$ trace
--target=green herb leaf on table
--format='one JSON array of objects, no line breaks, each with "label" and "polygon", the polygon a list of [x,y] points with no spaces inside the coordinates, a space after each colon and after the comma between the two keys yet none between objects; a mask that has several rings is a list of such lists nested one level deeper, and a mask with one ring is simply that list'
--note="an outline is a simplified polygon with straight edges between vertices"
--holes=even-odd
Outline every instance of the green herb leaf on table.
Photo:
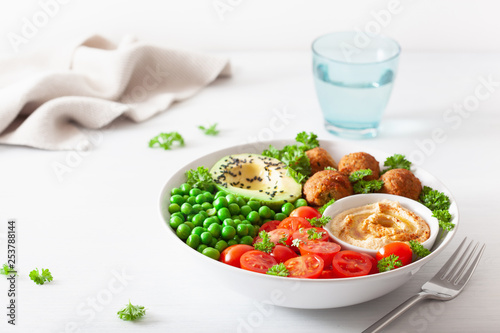
[{"label": "green herb leaf on table", "polygon": [[17,272],[12,269],[11,268],[8,264],[3,264],[3,265],[0,269],[0,274],[3,275],[17,275]]},{"label": "green herb leaf on table", "polygon": [[186,182],[192,186],[203,190],[212,192],[215,186],[215,183],[208,169],[200,165],[196,170],[192,169],[186,171],[186,176],[187,180]]},{"label": "green herb leaf on table", "polygon": [[398,154],[394,154],[394,155],[389,157],[385,160],[384,165],[387,168],[383,170],[384,173],[392,169],[405,169],[410,170],[410,168],[412,163],[410,161],[406,160],[405,155]]},{"label": "green herb leaf on table", "polygon": [[266,274],[278,276],[282,276],[286,277],[290,275],[290,273],[289,271],[284,264],[285,263],[279,263],[279,264],[272,266],[266,273]]},{"label": "green herb leaf on table", "polygon": [[219,134],[219,130],[216,129],[217,123],[213,123],[215,124],[208,126],[210,127],[205,127],[200,125],[198,128],[203,131],[205,135],[208,135],[215,136]]},{"label": "green herb leaf on table", "polygon": [[118,315],[120,319],[128,321],[132,321],[140,318],[144,316],[146,311],[144,307],[145,306],[140,306],[132,305],[129,299],[129,304],[127,305],[122,309],[117,312]]},{"label": "green herb leaf on table", "polygon": [[335,202],[335,198],[332,198],[331,200],[324,205],[322,207],[318,208],[319,213],[322,214],[323,214],[326,209]]},{"label": "green herb leaf on table", "polygon": [[37,268],[33,270],[29,273],[29,275],[30,279],[34,281],[36,284],[41,285],[52,281],[54,279],[53,278],[49,269],[41,269],[41,273]]},{"label": "green herb leaf on table", "polygon": [[259,231],[259,236],[261,239],[260,241],[255,243],[254,246],[255,249],[263,252],[270,253],[274,249],[275,245],[270,239],[269,234],[265,231],[261,231],[260,233]]},{"label": "green herb leaf on table", "polygon": [[398,256],[392,254],[378,261],[377,267],[380,273],[381,272],[389,271],[391,270],[402,266],[402,263]]},{"label": "green herb leaf on table", "polygon": [[432,252],[431,251],[425,248],[422,244],[417,241],[413,240],[410,240],[409,243],[410,246],[412,251],[417,257],[422,258],[430,254]]},{"label": "green herb leaf on table", "polygon": [[321,216],[320,218],[316,217],[309,219],[307,219],[313,227],[322,227],[326,225],[331,219],[333,217],[329,216]]},{"label": "green herb leaf on table", "polygon": [[170,132],[168,133],[161,133],[153,138],[149,141],[149,147],[152,148],[162,148],[166,150],[170,150],[174,143],[174,142],[178,142],[180,147],[185,145],[185,143],[183,137],[177,132]]}]

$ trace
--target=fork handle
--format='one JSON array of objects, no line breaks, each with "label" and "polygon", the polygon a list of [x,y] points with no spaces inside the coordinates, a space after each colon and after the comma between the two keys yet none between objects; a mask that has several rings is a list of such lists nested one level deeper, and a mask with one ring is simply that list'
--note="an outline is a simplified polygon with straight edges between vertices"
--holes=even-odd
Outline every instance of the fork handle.
[{"label": "fork handle", "polygon": [[372,333],[379,332],[388,325],[410,308],[422,300],[431,297],[431,295],[425,292],[421,292],[411,297],[379,320],[362,332],[363,333]]}]

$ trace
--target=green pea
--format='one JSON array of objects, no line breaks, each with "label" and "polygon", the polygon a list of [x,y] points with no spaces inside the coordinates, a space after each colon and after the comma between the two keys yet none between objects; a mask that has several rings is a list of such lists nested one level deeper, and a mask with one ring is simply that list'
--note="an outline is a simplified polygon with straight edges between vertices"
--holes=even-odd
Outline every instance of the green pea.
[{"label": "green pea", "polygon": [[221,252],[228,247],[228,243],[227,242],[223,240],[219,240],[216,244],[214,248],[220,252]]},{"label": "green pea", "polygon": [[196,198],[194,197],[188,197],[186,200],[186,202],[192,205],[195,205],[196,203]]},{"label": "green pea", "polygon": [[241,237],[237,235],[236,234],[233,238],[233,240],[235,240],[239,245]]},{"label": "green pea", "polygon": [[199,214],[194,215],[192,219],[193,224],[196,226],[202,226],[205,219],[205,218],[202,214],[198,213]]},{"label": "green pea", "polygon": [[184,222],[184,220],[178,216],[172,216],[170,219],[169,225],[175,230]]},{"label": "green pea", "polygon": [[228,208],[232,216],[237,215],[240,213],[240,208],[237,203],[229,203],[228,206]]},{"label": "green pea", "polygon": [[238,244],[238,242],[236,240],[232,239],[227,241],[228,246],[230,246]]},{"label": "green pea", "polygon": [[201,241],[203,244],[208,245],[210,244],[213,238],[212,234],[210,232],[206,231],[207,232],[204,232],[200,235]]},{"label": "green pea", "polygon": [[250,206],[253,211],[258,211],[261,206],[261,205],[259,201],[255,201],[252,200],[248,201],[247,205]]},{"label": "green pea", "polygon": [[215,195],[214,199],[215,198],[216,199],[220,197],[224,197],[228,194],[224,191],[218,191]]},{"label": "green pea", "polygon": [[287,216],[291,215],[290,214],[295,208],[293,204],[288,202],[288,203],[283,204],[281,208],[282,213],[286,215]]},{"label": "green pea", "polygon": [[236,197],[236,203],[241,207],[245,205],[246,205],[246,200],[242,197],[238,197],[240,196]]},{"label": "green pea", "polygon": [[197,249],[201,242],[201,239],[199,235],[191,233],[191,235],[189,235],[186,241],[186,244],[192,248]]},{"label": "green pea", "polygon": [[252,223],[246,219],[244,219],[240,222],[244,224],[252,225]]},{"label": "green pea", "polygon": [[229,226],[236,227],[236,224],[234,220],[230,218],[228,218],[224,220],[222,224],[224,226]]},{"label": "green pea", "polygon": [[213,223],[209,225],[208,230],[212,235],[215,239],[218,239],[220,237],[222,228],[221,225],[220,225],[216,223]]},{"label": "green pea", "polygon": [[225,240],[229,240],[233,238],[236,234],[236,230],[234,227],[230,226],[223,226],[221,234],[223,239]]},{"label": "green pea", "polygon": [[183,223],[179,225],[176,230],[176,233],[179,238],[183,240],[186,240],[191,233],[191,228],[187,225],[184,223]]},{"label": "green pea", "polygon": [[206,202],[210,202],[209,203],[213,202],[214,198],[213,194],[207,191],[204,191],[203,194],[205,196],[206,200]]},{"label": "green pea", "polygon": [[218,241],[218,239],[213,237],[211,243],[210,242],[209,247],[215,247],[215,246]]},{"label": "green pea", "polygon": [[193,211],[192,205],[186,202],[181,205],[181,211],[182,213],[187,215],[192,213]]},{"label": "green pea", "polygon": [[203,222],[203,227],[208,229],[208,227],[212,224],[217,223],[218,220],[214,217],[210,217],[206,218]]},{"label": "green pea", "polygon": [[196,227],[192,229],[191,234],[198,234],[196,235],[201,236],[202,233],[206,231],[206,229],[200,226],[196,226]]},{"label": "green pea", "polygon": [[192,222],[188,221],[189,222],[184,222],[184,224],[188,225],[190,228],[190,230],[193,230],[195,226]]},{"label": "green pea", "polygon": [[217,210],[214,208],[209,208],[211,209],[207,209],[206,212],[208,216],[215,216],[217,214]]},{"label": "green pea", "polygon": [[265,219],[269,219],[272,215],[272,210],[267,206],[261,206],[258,211],[258,215],[259,214],[261,218]]},{"label": "green pea", "polygon": [[248,226],[250,226],[247,224],[240,224],[236,226],[237,234],[237,235],[241,237],[246,236],[249,234],[249,230]]},{"label": "green pea", "polygon": [[302,198],[300,198],[296,200],[294,204],[295,208],[305,206],[309,205],[308,204],[306,200]]},{"label": "green pea", "polygon": [[179,188],[173,188],[171,189],[171,193],[172,197],[174,195],[182,195],[183,193],[181,189]]},{"label": "green pea", "polygon": [[171,213],[171,217],[177,216],[183,220],[181,221],[185,221],[185,217],[184,214],[180,213],[182,212],[177,212],[172,214]]},{"label": "green pea", "polygon": [[228,202],[227,202],[226,198],[221,196],[221,197],[216,198],[213,203],[213,205],[217,210],[221,210],[220,209],[228,206]]},{"label": "green pea", "polygon": [[285,219],[288,216],[282,213],[276,213],[274,219],[277,220],[281,221]]},{"label": "green pea", "polygon": [[253,237],[252,237],[248,235],[246,236],[241,237],[240,241],[238,242],[241,244],[252,245],[253,241]]},{"label": "green pea", "polygon": [[206,211],[203,210],[198,213],[198,214],[203,216],[205,218],[209,217],[209,216]]},{"label": "green pea", "polygon": [[192,222],[193,217],[197,214],[192,213],[188,215],[187,214],[186,220]]},{"label": "green pea", "polygon": [[206,249],[208,246],[204,244],[200,244],[197,249],[198,252],[202,253],[204,249]]},{"label": "green pea", "polygon": [[227,199],[228,204],[233,204],[233,203],[237,204],[237,200],[235,195],[231,194],[227,194],[226,197],[226,201]]},{"label": "green pea", "polygon": [[247,220],[254,224],[258,223],[260,220],[260,216],[258,212],[256,211],[251,211],[247,216]]},{"label": "green pea", "polygon": [[185,201],[184,197],[181,195],[180,195],[177,194],[170,197],[170,202],[173,203],[178,204],[179,206],[183,204]]},{"label": "green pea", "polygon": [[189,195],[195,197],[200,194],[203,193],[201,192],[203,191],[198,188],[193,188],[189,191]]},{"label": "green pea", "polygon": [[213,259],[218,260],[220,257],[220,252],[216,249],[212,247],[207,247],[202,251],[202,255],[203,254]]},{"label": "green pea", "polygon": [[240,207],[240,213],[244,216],[246,217],[252,210],[252,208],[248,205],[244,205]]},{"label": "green pea", "polygon": [[231,218],[231,214],[228,208],[224,207],[217,211],[217,215],[219,219],[223,221],[223,220],[227,218]]},{"label": "green pea", "polygon": [[234,219],[234,223],[236,227],[238,225],[242,223],[243,223],[241,219]]},{"label": "green pea", "polygon": [[252,237],[252,239],[257,236],[258,231],[259,233],[259,228],[257,228],[254,226],[250,224],[249,226],[248,224],[248,236]]},{"label": "green pea", "polygon": [[178,204],[174,203],[172,204],[170,204],[168,208],[169,213],[173,213],[181,211],[180,210],[180,206]]},{"label": "green pea", "polygon": [[195,197],[195,199],[196,203],[201,205],[202,204],[205,202],[207,202],[207,200],[204,194],[200,194]]},{"label": "green pea", "polygon": [[198,213],[203,210],[202,206],[199,204],[194,204],[193,206],[192,204],[193,212],[194,213],[196,213],[194,214]]},{"label": "green pea", "polygon": [[185,183],[180,186],[179,187],[183,194],[189,194],[189,192],[192,188],[190,184]]}]

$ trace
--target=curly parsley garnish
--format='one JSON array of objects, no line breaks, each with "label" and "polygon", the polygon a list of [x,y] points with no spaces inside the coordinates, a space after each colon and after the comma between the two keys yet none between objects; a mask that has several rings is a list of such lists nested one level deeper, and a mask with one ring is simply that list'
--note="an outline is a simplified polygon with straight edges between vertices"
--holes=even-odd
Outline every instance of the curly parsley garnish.
[{"label": "curly parsley garnish", "polygon": [[381,189],[383,185],[383,180],[365,180],[362,178],[373,174],[373,171],[370,169],[361,169],[363,170],[358,170],[351,173],[349,177],[350,182],[353,184],[353,189],[354,193],[361,194],[373,193]]},{"label": "curly parsley garnish", "polygon": [[325,232],[326,231],[319,231],[319,232],[314,229],[310,228],[312,229],[308,229],[306,232],[308,236],[308,240],[312,240],[321,239],[323,236]]},{"label": "curly parsley garnish", "polygon": [[383,272],[391,270],[402,266],[402,263],[398,256],[392,254],[378,261],[377,267],[379,271],[379,272]]},{"label": "curly parsley garnish", "polygon": [[305,132],[298,133],[295,139],[296,141],[301,143],[303,144],[302,149],[309,150],[314,148],[319,147],[319,142],[317,139],[317,135],[313,133],[312,132],[308,134],[304,131]]},{"label": "curly parsley garnish", "polygon": [[452,217],[448,210],[434,210],[432,216],[437,218],[438,220],[439,225],[443,230],[450,231],[454,228],[455,225],[451,222]]},{"label": "curly parsley garnish", "polygon": [[326,225],[331,219],[333,217],[329,216],[322,216],[318,218],[316,217],[308,219],[307,219],[313,227],[322,227]]},{"label": "curly parsley garnish", "polygon": [[440,226],[443,230],[449,231],[453,229],[455,225],[451,221],[452,217],[449,212],[449,208],[451,204],[450,198],[440,191],[434,190],[430,187],[424,186],[421,193],[419,198],[420,202],[430,209],[433,213],[432,217],[433,216],[437,218]]},{"label": "curly parsley garnish", "polygon": [[405,169],[410,170],[411,164],[412,164],[410,161],[406,160],[405,155],[398,154],[394,154],[394,155],[389,157],[385,160],[384,165],[387,168],[383,170],[383,174],[384,173],[392,169]]},{"label": "curly parsley garnish", "polygon": [[259,236],[261,239],[260,241],[255,243],[254,246],[255,249],[263,252],[270,253],[274,249],[275,245],[272,241],[271,242],[269,236],[268,232],[264,231],[259,232]]},{"label": "curly parsley garnish", "polygon": [[211,175],[208,169],[204,167],[200,166],[196,170],[192,169],[186,171],[187,183],[191,185],[192,187],[196,187],[202,190],[208,191],[212,192],[214,188],[215,184]]},{"label": "curly parsley garnish", "polygon": [[117,316],[118,315],[120,319],[128,321],[133,321],[140,318],[144,316],[146,312],[144,306],[140,306],[132,305],[129,299],[129,303],[122,309],[117,312]]},{"label": "curly parsley garnish", "polygon": [[412,251],[417,257],[422,258],[430,254],[432,252],[431,251],[425,248],[422,244],[417,241],[413,240],[410,240],[409,243],[410,246]]},{"label": "curly parsley garnish", "polygon": [[53,278],[49,269],[43,269],[42,267],[41,272],[37,269],[32,270],[29,274],[30,279],[34,281],[36,284],[41,285],[52,281],[54,279]]},{"label": "curly parsley garnish", "polygon": [[322,214],[323,214],[326,209],[335,202],[335,198],[332,198],[331,200],[324,205],[322,207],[318,208],[319,213]]},{"label": "curly parsley garnish", "polygon": [[284,263],[280,263],[271,267],[266,273],[266,274],[278,276],[282,276],[286,277],[290,275],[290,273],[286,266],[285,267]]},{"label": "curly parsley garnish", "polygon": [[215,135],[219,134],[219,130],[216,129],[217,123],[214,123],[214,124],[208,127],[201,126],[198,126],[199,129],[203,131],[205,135],[217,136]]},{"label": "curly parsley garnish", "polygon": [[158,147],[167,150],[171,149],[171,148],[174,143],[174,142],[178,142],[179,146],[183,147],[185,143],[183,137],[177,132],[170,132],[168,133],[161,133],[153,138],[149,141],[149,146],[150,148],[154,148]]}]

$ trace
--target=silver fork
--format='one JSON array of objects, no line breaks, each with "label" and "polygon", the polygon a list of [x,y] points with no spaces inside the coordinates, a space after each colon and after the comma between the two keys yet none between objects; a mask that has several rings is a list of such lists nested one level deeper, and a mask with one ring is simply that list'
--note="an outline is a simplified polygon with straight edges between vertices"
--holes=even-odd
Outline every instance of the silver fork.
[{"label": "silver fork", "polygon": [[465,244],[467,238],[465,238],[460,245],[450,258],[436,275],[422,286],[422,291],[413,296],[386,315],[364,331],[362,333],[371,333],[378,332],[387,326],[411,307],[424,299],[433,299],[445,301],[453,299],[462,291],[474,272],[486,245],[477,243],[472,248],[472,240],[463,252],[461,251]]}]

